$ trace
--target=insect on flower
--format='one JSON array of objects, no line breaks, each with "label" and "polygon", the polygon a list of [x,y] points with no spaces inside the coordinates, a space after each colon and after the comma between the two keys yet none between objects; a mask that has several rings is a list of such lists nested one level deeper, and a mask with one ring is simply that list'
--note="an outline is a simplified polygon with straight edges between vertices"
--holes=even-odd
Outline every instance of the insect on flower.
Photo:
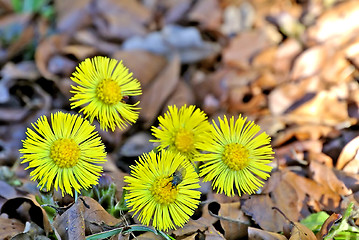
[{"label": "insect on flower", "polygon": [[173,184],[172,185],[172,188],[178,187],[176,186],[181,183],[186,174],[186,169],[181,165],[179,165],[172,175],[171,174],[172,178],[172,179],[169,183]]}]

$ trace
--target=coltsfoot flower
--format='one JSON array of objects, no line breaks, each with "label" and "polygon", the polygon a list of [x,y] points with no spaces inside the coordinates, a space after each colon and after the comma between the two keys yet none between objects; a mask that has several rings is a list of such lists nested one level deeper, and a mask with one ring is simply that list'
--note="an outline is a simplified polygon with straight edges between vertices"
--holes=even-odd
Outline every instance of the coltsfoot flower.
[{"label": "coltsfoot flower", "polygon": [[125,181],[129,185],[124,188],[129,191],[124,198],[128,201],[128,205],[135,214],[138,214],[138,218],[141,223],[147,225],[151,224],[156,228],[160,230],[176,229],[177,226],[182,227],[189,219],[200,202],[200,192],[196,189],[200,188],[198,176],[190,162],[184,156],[179,153],[175,153],[171,151],[163,150],[157,154],[152,151],[148,154],[144,154],[139,157],[139,161],[133,166],[131,166],[131,171],[130,176],[126,176]]},{"label": "coltsfoot flower", "polygon": [[212,137],[208,139],[205,143],[200,144],[199,149],[209,152],[206,154],[201,154],[198,160],[205,162],[200,168],[200,176],[204,177],[204,181],[213,181],[212,186],[220,193],[224,192],[228,196],[234,196],[234,185],[239,194],[244,193],[252,194],[263,186],[264,181],[270,176],[269,173],[272,169],[268,164],[272,161],[274,153],[270,144],[270,137],[264,132],[258,134],[260,130],[260,126],[251,121],[246,122],[246,118],[242,118],[240,114],[236,122],[232,116],[228,122],[226,115],[223,120],[219,117],[219,127],[213,120]]},{"label": "coltsfoot flower", "polygon": [[124,128],[128,125],[136,122],[139,114],[138,102],[134,104],[129,104],[124,101],[130,96],[137,96],[142,94],[139,81],[133,78],[126,67],[119,61],[105,57],[99,56],[90,59],[86,59],[82,62],[79,65],[71,78],[78,86],[72,86],[74,95],[70,100],[72,108],[83,106],[81,110],[90,121],[91,124],[96,117],[101,128],[107,131],[110,128],[113,132],[117,126],[120,130]]},{"label": "coltsfoot flower", "polygon": [[49,190],[53,187],[57,190],[60,188],[63,196],[65,192],[73,196],[73,189],[79,193],[82,188],[89,189],[91,185],[96,185],[103,169],[100,164],[106,161],[106,154],[104,145],[101,141],[98,132],[94,131],[95,127],[78,115],[74,115],[66,113],[58,112],[51,115],[51,125],[46,116],[41,116],[32,126],[34,130],[28,128],[26,133],[27,137],[23,142],[23,147],[19,152],[23,154],[21,163],[30,163],[26,169],[33,169],[30,174],[33,180],[37,180],[41,189],[45,187]]},{"label": "coltsfoot flower", "polygon": [[176,153],[180,153],[190,160],[195,160],[194,158],[198,153],[198,146],[206,142],[211,131],[211,126],[208,121],[205,113],[201,110],[193,105],[188,106],[184,105],[179,109],[175,106],[168,106],[168,111],[162,116],[158,116],[159,124],[159,129],[153,126],[152,129],[153,134],[157,139],[150,141],[160,143],[158,150],[167,149]]}]

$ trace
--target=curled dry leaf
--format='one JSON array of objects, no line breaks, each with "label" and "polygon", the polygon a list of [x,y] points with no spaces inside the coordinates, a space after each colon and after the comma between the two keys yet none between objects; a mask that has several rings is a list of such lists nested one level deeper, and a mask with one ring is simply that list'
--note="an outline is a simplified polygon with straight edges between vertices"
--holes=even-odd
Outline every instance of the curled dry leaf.
[{"label": "curled dry leaf", "polygon": [[46,212],[39,204],[36,200],[34,195],[29,195],[25,197],[18,197],[10,199],[5,202],[1,208],[1,213],[5,213],[10,217],[8,218],[13,218],[18,219],[25,222],[28,221],[32,221],[36,223],[40,227],[47,233],[52,232],[52,228],[48,218]]},{"label": "curled dry leaf", "polygon": [[358,157],[359,143],[359,137],[355,137],[355,138],[345,145],[340,154],[336,164],[336,168],[339,169],[343,169],[349,162],[354,161],[359,161]]},{"label": "curled dry leaf", "polygon": [[340,219],[342,218],[341,214],[333,213],[333,214],[329,216],[323,224],[319,232],[316,235],[318,240],[319,239],[324,239],[325,236],[328,235],[329,232],[331,228],[334,224],[336,222]]},{"label": "curled dry leaf", "polygon": [[36,50],[35,57],[37,67],[40,72],[45,78],[49,79],[54,80],[58,79],[58,76],[48,70],[48,65],[52,57],[57,54],[61,52],[61,51],[67,44],[69,40],[69,36],[65,34],[58,34],[50,37],[41,42]]}]

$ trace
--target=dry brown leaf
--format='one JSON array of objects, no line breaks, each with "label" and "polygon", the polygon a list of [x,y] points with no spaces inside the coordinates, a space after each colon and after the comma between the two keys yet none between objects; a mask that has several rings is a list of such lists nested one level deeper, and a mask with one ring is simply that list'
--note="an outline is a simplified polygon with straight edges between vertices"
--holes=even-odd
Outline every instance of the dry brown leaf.
[{"label": "dry brown leaf", "polygon": [[339,195],[346,196],[352,194],[352,191],[348,189],[342,181],[338,179],[332,169],[316,161],[311,161],[309,166],[309,170],[311,174],[311,178],[318,183],[322,185],[327,185],[329,189],[330,189],[334,192],[338,193]]},{"label": "dry brown leaf", "polygon": [[136,1],[128,0],[117,1],[115,0],[101,0],[96,6],[96,13],[93,17],[93,22],[101,36],[108,39],[113,39],[120,40],[126,39],[133,36],[144,35],[147,31],[145,25],[149,21],[151,16],[151,12],[140,3]]},{"label": "dry brown leaf", "polygon": [[341,43],[346,39],[350,38],[352,33],[359,29],[359,25],[357,24],[359,21],[359,6],[357,0],[348,1],[342,2],[334,7],[324,12],[315,22],[315,24],[307,29],[306,36],[308,43],[311,44],[322,43],[329,40],[333,40],[337,43]]},{"label": "dry brown leaf", "polygon": [[15,198],[18,196],[16,189],[12,186],[7,183],[7,182],[0,180],[0,196],[6,199],[10,199]]},{"label": "dry brown leaf", "polygon": [[340,203],[341,197],[338,193],[334,192],[330,189],[328,185],[323,185],[319,184],[312,180],[298,175],[290,171],[284,171],[282,177],[296,190],[298,198],[298,202],[304,202],[308,195],[309,199],[308,201],[312,200],[312,202],[320,204],[321,209],[327,211],[334,211],[338,209]]},{"label": "dry brown leaf", "polygon": [[13,218],[18,219],[24,221],[33,221],[47,233],[52,232],[52,228],[50,223],[46,212],[39,204],[36,200],[34,195],[30,194],[25,197],[18,197],[10,199],[5,202],[1,208],[1,213],[5,213],[10,217],[8,218]]},{"label": "dry brown leaf", "polygon": [[268,48],[264,49],[254,56],[251,62],[252,67],[256,68],[257,69],[266,68],[273,69],[274,66],[273,65],[275,62],[275,57],[278,50],[278,46],[272,45],[274,46],[269,46]]},{"label": "dry brown leaf", "polygon": [[327,218],[321,227],[320,231],[316,234],[318,240],[319,239],[323,239],[329,232],[331,228],[335,222],[342,218],[342,216],[340,214],[334,213]]},{"label": "dry brown leaf", "polygon": [[311,77],[314,75],[319,73],[327,60],[328,56],[328,51],[326,46],[324,46],[318,45],[320,46],[315,46],[304,51],[295,59],[291,73],[291,79],[294,80],[299,80],[305,78]]},{"label": "dry brown leaf", "polygon": [[205,218],[200,218],[196,220],[190,219],[183,227],[173,231],[173,234],[178,237],[181,236],[192,234],[198,231],[198,230],[202,232],[209,228],[207,227],[212,225],[212,222]]},{"label": "dry brown leaf", "polygon": [[194,93],[191,87],[186,83],[182,80],[180,80],[177,85],[174,91],[171,95],[167,102],[164,104],[167,106],[175,105],[179,107],[184,105],[187,104],[187,106],[195,103],[195,98]]},{"label": "dry brown leaf", "polygon": [[334,172],[339,180],[343,182],[348,189],[350,189],[355,193],[357,193],[359,190],[359,175],[356,173],[345,172],[340,170],[333,169]]},{"label": "dry brown leaf", "polygon": [[76,31],[73,36],[73,40],[79,43],[79,44],[88,45],[93,47],[103,54],[106,54],[110,56],[115,52],[119,51],[120,49],[120,45],[111,42],[105,41],[97,35],[97,34],[94,30],[90,29],[84,29],[82,30]]},{"label": "dry brown leaf", "polygon": [[72,55],[77,58],[75,59],[83,60],[89,57],[96,55],[97,51],[95,47],[90,46],[75,44],[65,46],[62,50],[62,54],[63,53],[67,55]]},{"label": "dry brown leaf", "polygon": [[301,141],[312,140],[318,140],[322,137],[328,137],[328,136],[333,130],[333,128],[331,127],[320,125],[314,125],[306,124],[308,125],[303,125],[286,128],[285,130],[277,134],[275,140],[272,142],[273,146],[279,146],[284,144],[288,141],[292,140],[294,138],[297,140]]},{"label": "dry brown leaf", "polygon": [[56,80],[59,78],[58,76],[49,71],[48,66],[49,62],[53,56],[59,53],[65,46],[68,42],[69,40],[69,36],[65,34],[59,34],[57,35],[53,35],[46,39],[40,43],[36,50],[35,57],[37,67],[42,75],[47,79]]},{"label": "dry brown leaf", "polygon": [[142,89],[146,89],[151,82],[161,71],[167,64],[167,60],[162,56],[151,53],[146,51],[138,50],[134,50],[132,51],[118,51],[113,54],[112,57],[121,61],[122,60],[124,65],[129,68],[129,71],[133,73],[133,77],[138,79],[140,81]]},{"label": "dry brown leaf", "polygon": [[177,84],[179,79],[180,69],[180,60],[177,54],[159,74],[149,87],[143,91],[143,95],[141,97],[141,101],[139,107],[141,108],[140,112],[140,116],[145,123],[146,128],[147,127],[151,126],[153,122],[156,118],[162,106],[166,100],[174,90]]},{"label": "dry brown leaf", "polygon": [[122,221],[115,218],[111,215],[95,200],[91,198],[85,196],[79,198],[67,211],[60,216],[56,217],[54,221],[54,226],[62,238],[63,239],[72,239],[76,236],[85,239],[85,234],[92,234],[104,231],[103,225],[112,226],[118,224]]},{"label": "dry brown leaf", "polygon": [[190,0],[182,0],[180,1],[166,1],[161,3],[162,6],[163,4],[163,8],[167,8],[167,10],[165,14],[164,19],[165,24],[169,24],[177,22],[182,19],[185,15],[190,9],[192,5],[192,1]]},{"label": "dry brown leaf", "polygon": [[267,194],[263,195],[254,195],[244,202],[242,209],[246,214],[252,217],[252,218],[262,229],[270,231],[277,232],[282,231],[282,227],[285,223],[285,219],[276,211],[271,208],[275,206],[272,200]]},{"label": "dry brown leaf", "polygon": [[226,239],[220,232],[215,229],[213,225],[210,225],[208,229],[204,232],[205,238],[207,240],[224,240]]},{"label": "dry brown leaf", "polygon": [[7,218],[3,215],[1,215],[0,218],[0,239],[9,239],[19,233],[23,232],[25,225],[17,219],[9,219]]},{"label": "dry brown leaf", "polygon": [[274,240],[286,240],[288,239],[284,236],[280,234],[272,232],[270,232],[255,228],[251,227],[249,227],[248,230],[248,237],[249,239]]},{"label": "dry brown leaf", "polygon": [[291,233],[291,237],[288,239],[291,240],[304,240],[302,239],[309,240],[317,240],[317,239],[313,232],[305,226],[302,224],[298,222],[293,222],[292,230]]},{"label": "dry brown leaf", "polygon": [[349,162],[354,161],[358,161],[357,158],[359,146],[359,137],[353,138],[350,142],[345,145],[340,154],[338,160],[337,158],[336,168],[339,169],[343,169]]},{"label": "dry brown leaf", "polygon": [[305,123],[311,122],[325,125],[334,126],[350,120],[349,115],[348,117],[347,103],[339,100],[335,92],[329,91],[321,91],[315,95],[315,96],[292,111],[289,114],[292,119],[297,119],[298,123],[304,122]]},{"label": "dry brown leaf", "polygon": [[273,64],[274,70],[277,73],[283,73],[288,74],[296,57],[299,55],[302,50],[302,47],[300,43],[296,40],[292,38],[288,38],[290,39],[287,39],[282,43],[278,46]]},{"label": "dry brown leaf", "polygon": [[315,76],[316,77],[311,77],[303,79],[298,82],[290,82],[282,84],[278,86],[272,91],[270,93],[268,97],[269,101],[268,103],[270,112],[275,115],[280,115],[285,113],[289,111],[295,107],[297,107],[302,103],[306,101],[312,95],[319,90],[323,88],[323,84],[319,78]]},{"label": "dry brown leaf", "polygon": [[231,67],[235,67],[241,69],[248,69],[250,66],[250,60],[255,54],[269,46],[270,44],[266,35],[263,31],[257,30],[254,31],[250,31],[239,34],[234,38],[231,41],[228,47],[223,50],[223,62],[227,65]]},{"label": "dry brown leaf", "polygon": [[[195,21],[199,22],[201,26],[207,29],[217,30],[219,29],[221,24],[222,12],[220,8],[219,9],[219,4],[217,0],[202,0],[197,2],[190,12],[188,16],[189,20]],[[212,17],[207,17],[210,16]]]},{"label": "dry brown leaf", "polygon": [[239,238],[247,236],[247,229],[250,224],[248,217],[244,215],[243,211],[240,210],[240,202],[236,202],[232,203],[229,203],[221,204],[220,209],[218,215],[224,218],[220,218],[221,225],[225,232],[224,236],[225,236],[226,239],[239,239]]},{"label": "dry brown leaf", "polygon": [[56,217],[53,223],[53,226],[61,237],[61,239],[66,240],[75,239],[84,240],[85,238],[85,225],[84,214],[85,208],[83,202],[79,199],[78,202],[72,205],[66,212],[61,215]]},{"label": "dry brown leaf", "polygon": [[91,17],[90,12],[91,7],[90,6],[91,0],[79,0],[75,1],[69,0],[55,0],[55,7],[57,18],[57,28],[62,32],[66,32],[70,34],[75,32],[82,27],[89,25],[91,21]]},{"label": "dry brown leaf", "polygon": [[321,153],[310,151],[308,154],[308,162],[315,161],[319,163],[323,164],[328,167],[331,168],[333,167],[333,159],[329,156],[324,153],[320,152]]}]

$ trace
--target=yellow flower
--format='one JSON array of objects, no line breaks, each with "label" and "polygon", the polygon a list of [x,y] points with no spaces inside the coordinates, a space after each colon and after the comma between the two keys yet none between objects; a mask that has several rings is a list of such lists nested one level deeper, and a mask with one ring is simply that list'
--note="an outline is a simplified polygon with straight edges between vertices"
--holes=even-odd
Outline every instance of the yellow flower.
[{"label": "yellow flower", "polygon": [[190,160],[194,160],[194,158],[198,153],[198,145],[206,142],[211,130],[211,126],[207,120],[206,114],[198,108],[196,109],[194,105],[187,106],[185,105],[179,109],[175,106],[168,106],[168,111],[164,115],[164,117],[160,116],[158,117],[159,123],[159,128],[153,127],[152,128],[153,135],[158,139],[150,141],[160,143],[159,150],[167,148],[172,151],[180,153]]},{"label": "yellow flower", "polygon": [[200,177],[204,176],[204,181],[209,181],[213,180],[212,185],[220,193],[224,192],[227,196],[234,196],[234,185],[241,196],[241,192],[251,194],[255,193],[264,183],[262,179],[266,180],[271,175],[267,174],[272,170],[272,167],[267,165],[272,161],[274,153],[270,144],[270,137],[264,132],[258,134],[261,127],[250,121],[246,123],[246,118],[242,118],[240,114],[238,120],[234,122],[234,117],[231,117],[229,123],[225,115],[223,120],[219,117],[219,128],[213,120],[212,134],[212,138],[208,139],[207,142],[200,144],[199,149],[210,152],[206,154],[201,154],[198,160],[205,162],[200,169]]},{"label": "yellow flower", "polygon": [[116,60],[105,57],[98,56],[91,59],[85,59],[76,69],[71,78],[79,86],[72,86],[74,95],[70,100],[72,108],[74,108],[85,105],[81,110],[85,114],[86,118],[89,117],[91,124],[95,117],[100,124],[101,129],[108,130],[109,127],[113,132],[116,126],[122,129],[129,124],[135,123],[138,118],[138,102],[132,105],[124,101],[130,96],[136,96],[142,93],[138,79],[133,79],[132,75],[124,65]]},{"label": "yellow flower", "polygon": [[163,150],[157,154],[152,151],[148,154],[143,154],[135,166],[131,166],[131,171],[130,176],[124,177],[129,186],[125,187],[129,192],[125,197],[128,202],[128,205],[135,214],[139,213],[138,218],[142,224],[149,225],[151,221],[153,226],[160,230],[176,229],[176,226],[183,227],[199,204],[200,192],[194,189],[200,188],[198,176],[193,167],[190,163],[183,155],[169,151]]},{"label": "yellow flower", "polygon": [[23,155],[23,159],[22,163],[30,163],[26,169],[33,169],[30,174],[33,180],[39,181],[38,186],[45,187],[49,190],[53,186],[58,191],[58,187],[62,190],[62,194],[67,193],[73,195],[72,187],[79,193],[82,188],[87,189],[92,185],[96,185],[101,174],[103,166],[97,165],[106,161],[106,157],[105,148],[100,138],[98,133],[94,131],[95,127],[78,115],[73,115],[60,112],[51,115],[51,126],[46,116],[40,117],[35,124],[31,124],[34,130],[28,128],[26,133],[27,137],[23,142],[23,147],[20,151]]}]

